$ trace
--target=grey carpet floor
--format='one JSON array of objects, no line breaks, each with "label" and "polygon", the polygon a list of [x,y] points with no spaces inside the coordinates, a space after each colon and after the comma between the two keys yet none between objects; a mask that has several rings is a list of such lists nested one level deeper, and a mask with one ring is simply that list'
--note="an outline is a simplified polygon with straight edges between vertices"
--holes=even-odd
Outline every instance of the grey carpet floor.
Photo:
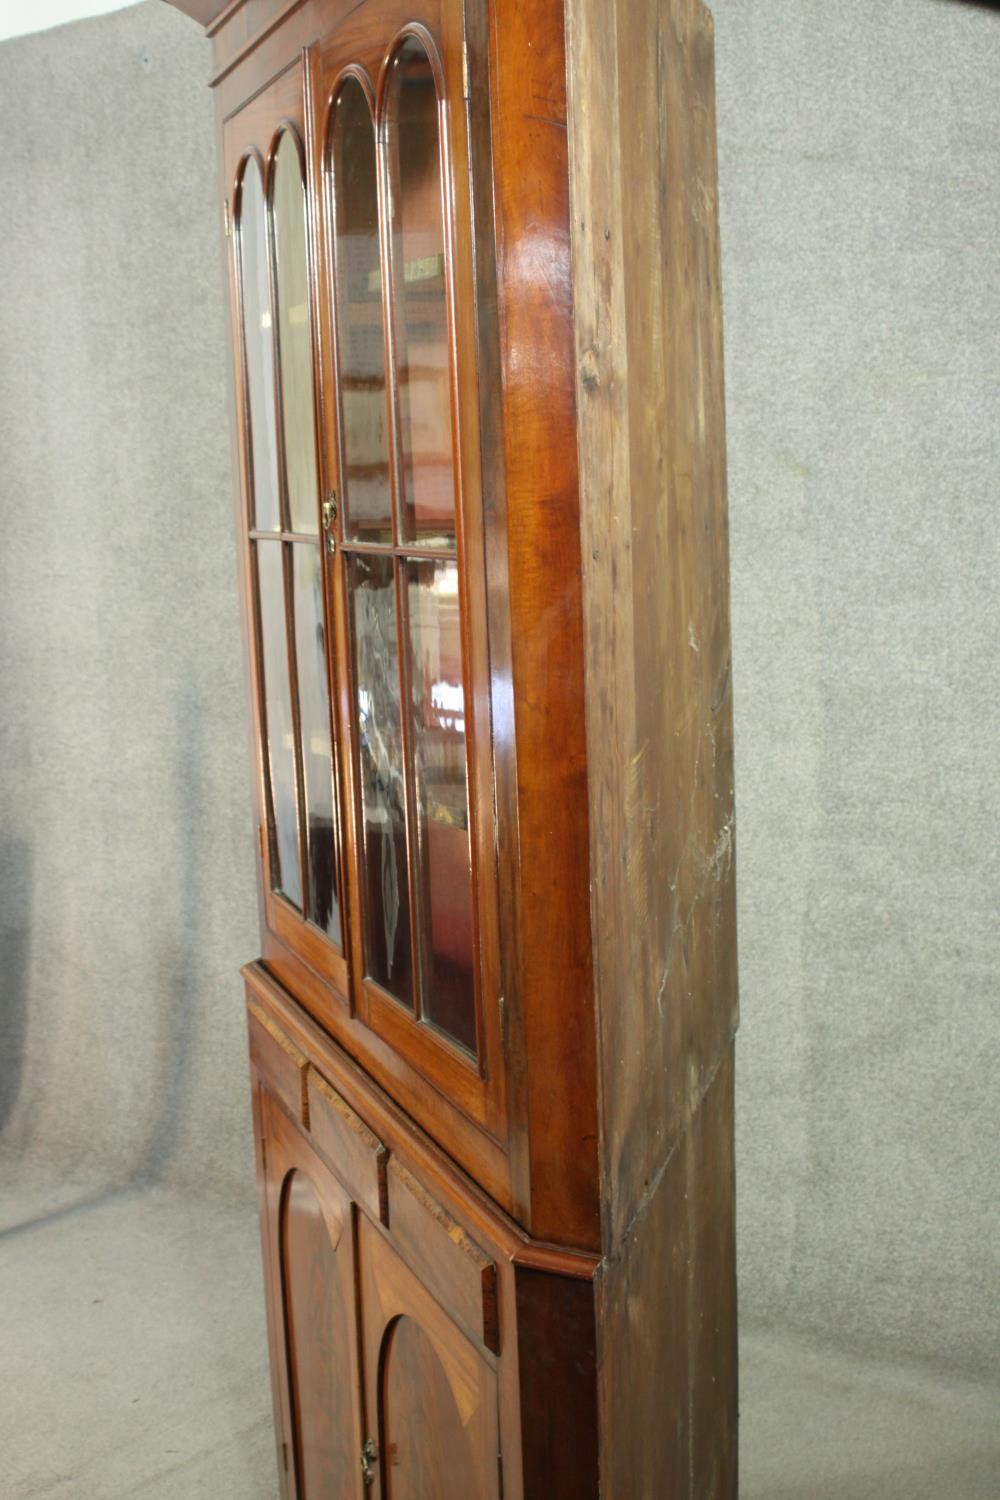
[{"label": "grey carpet floor", "polygon": [[[5,1500],[135,1500],[274,1500],[276,1492],[258,1243],[252,1210],[223,1209],[151,1188],[101,1196],[84,1182],[66,1184],[37,1173],[0,1185],[0,1495]],[[745,1500],[996,1500],[1000,1490],[997,1390],[916,1369],[884,1368],[772,1334],[745,1332],[742,1350],[742,1495]]]}]

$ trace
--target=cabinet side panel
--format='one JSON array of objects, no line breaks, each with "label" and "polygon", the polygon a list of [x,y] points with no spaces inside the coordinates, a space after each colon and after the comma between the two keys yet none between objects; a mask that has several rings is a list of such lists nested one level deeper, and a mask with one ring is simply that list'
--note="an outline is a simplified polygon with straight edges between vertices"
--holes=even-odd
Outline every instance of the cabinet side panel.
[{"label": "cabinet side panel", "polygon": [[633,1238],[627,1238],[617,1258],[607,1264],[598,1284],[599,1411],[602,1500],[688,1500],[691,1422],[688,1380],[690,1357],[687,1303],[689,1228],[684,1198],[686,1175],[683,1151],[679,1145],[671,1155]]},{"label": "cabinet side panel", "polygon": [[642,1211],[599,1282],[598,1305],[601,1495],[607,1500],[737,1500],[737,1377],[733,1146],[733,1074],[731,1053],[720,1067],[702,1105],[659,1175]]},{"label": "cabinet side panel", "polygon": [[597,1413],[596,1406],[595,1292],[593,1283],[518,1267],[516,1277],[524,1500],[548,1500],[552,1497],[570,1497],[574,1500],[596,1500],[599,1494]]},{"label": "cabinet side panel", "polygon": [[586,653],[593,924],[601,1083],[601,1138],[605,1249],[614,1255],[659,1169],[685,1130],[729,1046],[737,1020],[729,587],[712,23],[700,0],[568,0],[571,171]]}]

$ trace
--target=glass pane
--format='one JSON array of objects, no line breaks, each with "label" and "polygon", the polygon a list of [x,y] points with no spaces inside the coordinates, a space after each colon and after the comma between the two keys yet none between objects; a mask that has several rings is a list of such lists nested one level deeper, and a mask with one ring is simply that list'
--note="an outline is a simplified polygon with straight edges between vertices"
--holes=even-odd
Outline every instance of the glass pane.
[{"label": "glass pane", "polygon": [[389,474],[382,288],[381,283],[376,158],[374,129],[364,91],[356,79],[348,78],[334,105],[331,156],[335,207],[336,303],[343,425],[342,442],[345,483],[345,534],[354,539],[385,542],[393,539]]},{"label": "glass pane", "polygon": [[260,624],[264,674],[264,699],[269,779],[275,836],[272,840],[272,885],[300,910],[302,902],[292,706],[289,683],[282,542],[255,543],[260,606]]},{"label": "glass pane", "polygon": [[254,524],[260,530],[280,530],[280,519],[274,391],[274,356],[269,293],[266,220],[262,182],[256,161],[251,157],[245,168],[241,189],[238,238],[241,266],[248,416],[250,436]]},{"label": "glass pane", "polygon": [[279,141],[274,170],[273,195],[273,218],[276,258],[277,305],[285,461],[291,530],[315,535],[318,530],[318,485],[316,463],[315,424],[304,188],[300,158],[294,138],[287,131]]},{"label": "glass pane", "polygon": [[408,561],[406,565],[411,658],[412,736],[420,851],[420,908],[423,1016],[472,1051],[476,1050],[472,878],[458,572],[455,561]]},{"label": "glass pane", "polygon": [[334,774],[323,607],[323,582],[319,548],[309,543],[297,543],[292,545],[295,629],[309,880],[306,915],[338,944],[341,940],[338,844],[334,794]]},{"label": "glass pane", "polygon": [[409,37],[393,60],[387,109],[387,132],[391,193],[392,253],[401,458],[402,529],[407,540],[452,544],[455,531],[453,450],[437,93],[429,61],[418,40]]},{"label": "glass pane", "polygon": [[360,779],[363,817],[362,906],[365,922],[366,972],[397,998],[410,1004],[412,967],[408,896],[408,870],[405,816],[405,788],[393,560],[391,556],[353,556],[348,559],[357,719],[360,750]]}]

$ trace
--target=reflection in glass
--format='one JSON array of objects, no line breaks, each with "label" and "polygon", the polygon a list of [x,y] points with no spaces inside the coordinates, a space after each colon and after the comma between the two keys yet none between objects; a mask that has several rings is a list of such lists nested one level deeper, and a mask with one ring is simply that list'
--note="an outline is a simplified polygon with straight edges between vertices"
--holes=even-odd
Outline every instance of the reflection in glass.
[{"label": "reflection in glass", "polygon": [[259,587],[261,644],[263,659],[268,766],[274,831],[272,842],[272,886],[300,909],[302,904],[293,722],[288,669],[282,542],[261,541],[255,544]]},{"label": "reflection in glass", "polygon": [[453,543],[455,531],[453,448],[437,91],[428,59],[419,41],[410,36],[398,51],[392,64],[386,117],[391,200],[392,268],[401,453],[402,528],[405,538],[426,543]]},{"label": "reflection in glass", "polygon": [[350,597],[363,821],[362,906],[364,916],[366,972],[395,997],[410,1004],[412,970],[405,812],[405,785],[393,562],[392,556],[354,555],[348,560]]},{"label": "reflection in glass", "polygon": [[291,530],[314,535],[318,530],[318,483],[317,479],[304,185],[299,154],[294,137],[287,130],[282,136],[275,157],[272,207],[276,260],[277,306],[285,462]]},{"label": "reflection in glass", "polygon": [[306,915],[339,945],[341,938],[336,820],[334,799],[333,764],[325,641],[321,560],[318,547],[309,543],[297,543],[292,546],[295,632],[309,880]]},{"label": "reflection in glass", "polygon": [[274,403],[274,354],[269,292],[266,219],[262,182],[256,160],[250,157],[246,165],[241,187],[238,237],[242,281],[244,337],[246,356],[246,395],[251,452],[254,524],[260,530],[280,530],[276,429]]},{"label": "reflection in glass", "polygon": [[405,564],[411,653],[412,738],[421,861],[419,879],[423,1016],[473,1052],[476,1048],[472,884],[469,806],[466,765],[466,735],[458,572],[455,561],[410,561]]},{"label": "reflection in glass", "polygon": [[348,77],[336,100],[333,113],[331,161],[333,177],[336,269],[335,285],[343,427],[342,444],[345,484],[345,534],[354,540],[386,541],[392,539],[388,452],[385,360],[374,127],[364,91],[356,78]]}]

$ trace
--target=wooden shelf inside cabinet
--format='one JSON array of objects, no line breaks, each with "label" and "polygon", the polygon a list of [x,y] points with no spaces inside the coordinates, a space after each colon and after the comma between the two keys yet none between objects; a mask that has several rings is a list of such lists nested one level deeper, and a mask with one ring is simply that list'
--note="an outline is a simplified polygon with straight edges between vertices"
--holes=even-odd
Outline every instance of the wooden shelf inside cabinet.
[{"label": "wooden shelf inside cabinet", "polygon": [[261,959],[246,970],[275,1405],[285,1499],[377,1493],[391,1461],[393,1493],[521,1497],[656,1494],[736,1500],[736,1401],[732,1091],[737,1002],[729,591],[712,20],[699,0],[178,0],[212,37],[231,281],[235,496],[259,850]]}]

